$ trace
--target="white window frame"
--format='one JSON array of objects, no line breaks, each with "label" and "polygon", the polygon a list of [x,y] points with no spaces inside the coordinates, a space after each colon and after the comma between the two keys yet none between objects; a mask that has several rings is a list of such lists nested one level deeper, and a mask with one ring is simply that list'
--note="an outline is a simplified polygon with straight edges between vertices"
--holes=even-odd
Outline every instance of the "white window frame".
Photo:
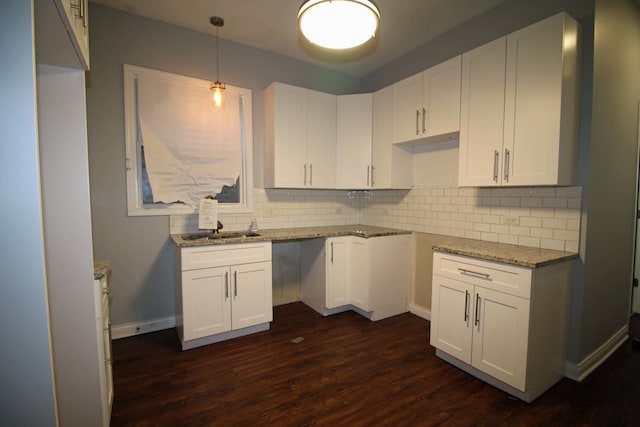
[{"label": "white window frame", "polygon": [[[124,95],[126,172],[127,194],[127,206],[128,216],[188,215],[197,213],[197,209],[183,204],[173,203],[161,203],[147,204],[143,203],[141,159],[138,155],[137,120],[137,113],[135,91],[135,80],[140,77],[149,76],[175,82],[182,85],[189,85],[209,89],[210,81],[175,74],[124,64]],[[242,136],[240,143],[242,147],[242,174],[240,178],[240,203],[219,203],[218,208],[219,213],[245,213],[252,212],[253,186],[253,166],[252,147],[253,143],[252,122],[252,97],[250,89],[243,88],[227,85],[226,93],[232,92],[239,93],[243,98],[243,118],[244,128],[241,132]]]}]

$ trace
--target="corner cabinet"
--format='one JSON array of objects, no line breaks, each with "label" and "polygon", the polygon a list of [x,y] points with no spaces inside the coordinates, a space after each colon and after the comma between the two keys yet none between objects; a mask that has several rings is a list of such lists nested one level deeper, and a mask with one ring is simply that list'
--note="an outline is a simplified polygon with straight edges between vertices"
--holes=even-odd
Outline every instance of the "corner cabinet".
[{"label": "corner cabinet", "polygon": [[528,402],[532,401],[564,376],[570,302],[571,262],[562,262],[534,269],[482,260],[448,253],[435,252],[433,260],[432,311],[430,342],[437,349],[436,355],[498,388]]},{"label": "corner cabinet", "polygon": [[461,57],[458,56],[401,81],[393,85],[394,96],[393,125],[393,143],[403,143],[423,139],[434,142],[458,137],[460,110]]},{"label": "corner cabinet", "polygon": [[408,311],[408,302],[411,274],[412,258],[411,254],[412,234],[406,234],[365,238],[354,236],[335,237],[324,239],[313,239],[301,242],[301,263],[302,279],[300,300],[324,316],[346,311],[353,310],[371,320],[378,320]]},{"label": "corner cabinet", "polygon": [[413,181],[413,153],[411,147],[393,144],[393,86],[389,86],[373,93],[372,100],[373,104],[372,113],[373,118],[371,178],[371,189],[411,189]]},{"label": "corner cabinet", "polygon": [[518,186],[541,185],[573,185],[575,177],[577,141],[578,98],[578,58],[579,38],[577,22],[565,13],[560,13],[463,54],[462,59],[462,78],[459,165],[459,186]]},{"label": "corner cabinet", "polygon": [[183,350],[269,329],[272,318],[272,284],[271,243],[267,242],[232,244],[179,248],[176,253],[178,281],[176,296],[177,328]]},{"label": "corner cabinet", "polygon": [[264,90],[265,132],[265,188],[310,188],[331,189],[336,187],[336,96],[320,92],[279,83],[273,83]]}]

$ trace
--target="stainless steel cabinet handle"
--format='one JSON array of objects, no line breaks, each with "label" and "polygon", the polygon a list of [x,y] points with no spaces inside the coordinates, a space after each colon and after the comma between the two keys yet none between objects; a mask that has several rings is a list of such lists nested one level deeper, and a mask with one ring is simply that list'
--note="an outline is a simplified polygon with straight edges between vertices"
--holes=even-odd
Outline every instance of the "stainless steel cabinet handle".
[{"label": "stainless steel cabinet handle", "polygon": [[416,125],[415,127],[416,131],[416,135],[419,135],[419,125],[420,111],[418,110],[416,110]]},{"label": "stainless steel cabinet handle", "polygon": [[458,268],[458,272],[459,271],[463,274],[471,274],[481,276],[487,278],[487,279],[490,278],[490,274],[488,273],[484,273],[466,269],[462,268]]},{"label": "stainless steel cabinet handle", "polygon": [[469,301],[469,297],[470,295],[468,291],[465,291],[465,299],[464,318],[464,322],[467,322],[469,317],[468,305]]},{"label": "stainless steel cabinet handle", "polygon": [[509,177],[510,157],[510,151],[509,149],[505,149],[505,167],[504,176],[505,182],[508,182],[509,181]]},{"label": "stainless steel cabinet handle", "polygon": [[310,163],[309,170],[310,168],[310,172],[309,185],[311,186],[313,185],[312,181],[313,177],[313,168],[312,170],[313,165],[311,164]]},{"label": "stainless steel cabinet handle", "polygon": [[331,245],[331,254],[330,259],[332,265],[334,262],[334,243],[332,240]]},{"label": "stainless steel cabinet handle", "polygon": [[304,167],[304,184],[306,187],[307,181],[307,165],[305,162]]},{"label": "stainless steel cabinet handle", "polygon": [[477,294],[476,297],[475,316],[474,326],[478,326],[480,321],[479,316],[480,305],[481,299],[479,294]]},{"label": "stainless steel cabinet handle", "polygon": [[494,150],[494,165],[493,178],[494,182],[498,183],[498,168],[499,156],[499,152],[498,150]]},{"label": "stainless steel cabinet handle", "polygon": [[422,108],[422,131],[424,135],[426,132],[426,115],[427,113],[425,108]]},{"label": "stainless steel cabinet handle", "polygon": [[225,272],[225,299],[228,299],[229,295],[229,273],[227,272]]},{"label": "stainless steel cabinet handle", "polygon": [[371,167],[371,186],[373,187],[374,183],[375,185],[374,176],[374,170],[375,168],[372,164]]},{"label": "stainless steel cabinet handle", "polygon": [[370,186],[370,167],[368,164],[367,169],[367,186]]},{"label": "stainless steel cabinet handle", "polygon": [[237,271],[234,271],[234,297],[237,297],[238,293],[236,292],[238,291],[237,286]]}]

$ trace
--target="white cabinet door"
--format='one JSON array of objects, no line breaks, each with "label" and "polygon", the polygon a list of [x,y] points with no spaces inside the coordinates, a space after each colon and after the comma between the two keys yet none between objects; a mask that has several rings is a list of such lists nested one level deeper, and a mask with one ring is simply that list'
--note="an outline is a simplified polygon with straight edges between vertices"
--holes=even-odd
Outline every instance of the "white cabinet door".
[{"label": "white cabinet door", "polygon": [[525,391],[528,340],[529,336],[529,315],[530,301],[525,299],[483,288],[477,286],[474,298],[474,325],[472,359],[472,366],[521,391]]},{"label": "white cabinet door", "polygon": [[307,157],[306,184],[308,187],[332,189],[336,186],[336,96],[320,92],[309,90],[307,100]]},{"label": "white cabinet door", "polygon": [[231,330],[231,308],[229,267],[219,267],[196,270],[183,271],[182,276],[182,293],[184,340],[190,340],[204,337]]},{"label": "white cabinet door", "polygon": [[350,237],[336,237],[327,239],[325,244],[326,256],[326,308],[335,308],[349,304],[349,254],[348,247]]},{"label": "white cabinet door", "polygon": [[350,269],[349,276],[350,298],[351,304],[364,311],[372,311],[370,293],[371,293],[370,256],[368,243],[370,239],[351,237],[349,250],[350,262],[349,261]]},{"label": "white cabinet door", "polygon": [[575,85],[577,81],[577,55],[576,50],[577,24],[565,14],[558,14],[507,36],[504,145],[508,170],[504,175],[503,185],[566,185],[572,183],[575,138],[577,102]]},{"label": "white cabinet door", "polygon": [[423,73],[419,73],[398,82],[393,85],[393,143],[399,143],[414,140],[421,137],[420,119],[421,119],[423,83]]},{"label": "white cabinet door", "polygon": [[413,177],[413,154],[410,148],[393,144],[393,86],[389,86],[378,91],[373,94],[373,108],[372,159],[371,182],[373,188],[411,188]]},{"label": "white cabinet door", "polygon": [[463,186],[494,186],[500,184],[502,171],[502,152],[503,142],[506,38],[504,37],[464,53],[462,58],[461,117],[460,121],[459,172],[458,185]]},{"label": "white cabinet door", "polygon": [[88,0],[53,0],[59,12],[61,18],[67,30],[71,42],[78,57],[78,60],[83,69],[89,70],[89,49],[88,12]]},{"label": "white cabinet door", "polygon": [[337,97],[337,154],[336,183],[337,188],[352,189],[363,189],[371,187],[372,168],[372,94],[358,94],[356,95],[342,95]]},{"label": "white cabinet door", "polygon": [[463,54],[459,163],[459,186],[573,185],[575,177],[577,141],[578,79],[577,41],[578,37],[577,23],[565,13],[560,13],[495,41]]},{"label": "white cabinet door", "polygon": [[271,262],[261,262],[248,264],[236,265],[231,267],[232,285],[232,329],[238,329],[272,321],[272,273]]},{"label": "white cabinet door", "polygon": [[423,102],[421,122],[421,137],[431,137],[439,135],[456,134],[460,128],[460,99],[461,77],[461,55],[451,59],[426,70],[423,75]]},{"label": "white cabinet door", "polygon": [[472,345],[474,294],[474,286],[466,283],[436,275],[433,278],[430,339],[431,345],[445,352],[466,363],[471,365]]},{"label": "white cabinet door", "polygon": [[274,83],[265,90],[265,171],[265,185],[271,187],[300,188],[306,187],[307,177],[307,93],[305,89],[279,83]]}]

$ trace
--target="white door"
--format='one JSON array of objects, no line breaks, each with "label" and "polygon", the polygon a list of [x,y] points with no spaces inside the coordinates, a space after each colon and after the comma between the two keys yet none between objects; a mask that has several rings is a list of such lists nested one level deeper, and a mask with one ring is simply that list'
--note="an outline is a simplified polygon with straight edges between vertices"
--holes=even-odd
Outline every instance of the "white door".
[{"label": "white door", "polygon": [[564,17],[560,14],[507,35],[504,140],[504,162],[503,185],[557,185],[560,151],[560,134],[562,115],[563,54],[563,39]]},{"label": "white door", "polygon": [[476,286],[473,305],[475,311],[472,313],[473,335],[472,366],[511,386],[523,391],[525,390],[525,381],[527,357],[527,349],[529,333],[529,300],[505,294]]},{"label": "white door", "polygon": [[370,272],[370,260],[368,243],[373,240],[356,237],[351,237],[349,249],[350,267],[349,275],[350,297],[351,304],[365,311],[372,311],[370,296],[371,295],[370,286],[371,281]]},{"label": "white door", "polygon": [[187,271],[183,272],[182,292],[183,304],[183,324],[185,341],[204,337],[231,330],[230,291],[229,267],[218,267]]},{"label": "white door", "polygon": [[231,267],[231,272],[232,276],[231,280],[232,306],[232,324],[234,330],[272,321],[272,275],[271,262],[261,262],[248,264],[236,265]]},{"label": "white door", "polygon": [[471,353],[472,345],[474,286],[469,284],[440,276],[434,274],[432,285],[432,302],[430,344],[439,349],[466,363],[471,365]]},{"label": "white door", "polygon": [[335,188],[336,182],[336,115],[337,111],[336,96],[315,91],[308,91],[307,118],[307,133],[306,137],[307,143],[307,186],[318,188]]},{"label": "white door", "polygon": [[372,121],[372,94],[358,94],[337,96],[337,150],[336,187],[347,189],[361,189],[370,188],[371,183]]},{"label": "white door", "polygon": [[394,84],[393,87],[393,142],[398,143],[413,140],[421,137],[422,97],[423,73],[419,73]]},{"label": "white door", "polygon": [[462,75],[459,156],[459,172],[458,185],[463,186],[495,186],[501,184],[504,111],[506,36],[465,53],[462,57]]},{"label": "white door", "polygon": [[275,83],[274,108],[274,159],[274,187],[301,188],[306,187],[305,176],[307,157],[307,93],[305,89],[287,85]]},{"label": "white door", "polygon": [[423,91],[423,101],[424,107],[421,122],[422,136],[428,136],[441,135],[459,131],[461,74],[461,55],[430,68],[424,72]]},{"label": "white door", "polygon": [[349,272],[348,245],[349,237],[327,238],[326,243],[326,308],[335,308],[349,304],[349,289],[348,276]]}]

